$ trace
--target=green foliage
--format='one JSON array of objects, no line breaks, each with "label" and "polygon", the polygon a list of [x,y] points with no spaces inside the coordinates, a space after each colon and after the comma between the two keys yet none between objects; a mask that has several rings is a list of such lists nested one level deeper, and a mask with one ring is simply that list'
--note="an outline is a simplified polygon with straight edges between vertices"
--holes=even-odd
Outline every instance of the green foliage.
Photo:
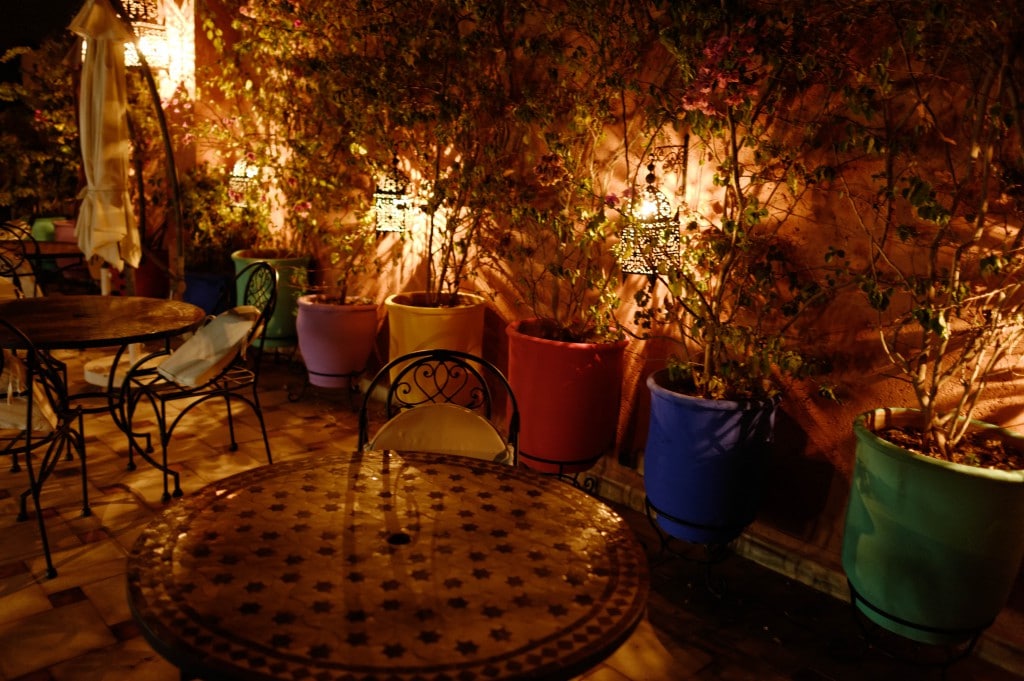
[{"label": "green foliage", "polygon": [[44,215],[72,215],[79,186],[81,167],[81,157],[75,113],[75,87],[67,59],[74,42],[70,35],[60,40],[47,40],[36,49],[24,47],[12,48],[0,57],[0,64],[20,60],[24,76],[21,82],[0,82],[0,206],[9,207],[15,217],[29,217]]},{"label": "green foliage", "polygon": [[1023,16],[1012,4],[963,1],[939,4],[897,0],[837,3],[851,25],[866,25],[876,38],[870,45],[859,45],[844,90],[853,116],[844,122],[845,135],[837,145],[839,158],[858,175],[871,167],[875,196],[858,197],[843,174],[838,180],[871,244],[871,259],[859,285],[878,315],[884,349],[900,376],[911,384],[923,415],[921,449],[951,460],[987,383],[1015,354],[1024,335],[1024,297],[1022,293],[1021,171],[1024,167],[1020,96],[1024,64],[1018,48]]},{"label": "green foliage", "polygon": [[[685,179],[692,162],[709,169],[715,197],[687,198],[682,213],[682,258],[662,265],[636,297],[635,332],[642,337],[668,336],[678,341],[671,365],[680,384],[702,397],[720,399],[768,398],[778,394],[786,377],[799,377],[818,370],[822,364],[807,338],[809,313],[827,302],[841,283],[846,254],[831,247],[818,262],[802,262],[783,228],[806,191],[835,171],[813,154],[814,142],[833,103],[830,86],[835,74],[825,57],[829,52],[826,35],[807,29],[814,18],[781,4],[737,3],[715,5],[693,1],[667,4],[661,38],[675,68],[654,91],[656,98],[648,113],[646,134],[663,169]],[[686,138],[684,146],[658,144],[676,131]]]},{"label": "green foliage", "polygon": [[266,220],[266,216],[259,214],[259,202],[249,201],[231,188],[230,175],[225,168],[202,164],[183,173],[180,180],[182,211],[187,233],[185,256],[186,267],[192,271],[213,272],[232,272],[234,268],[229,256],[234,251],[251,247],[257,240],[261,222]]}]

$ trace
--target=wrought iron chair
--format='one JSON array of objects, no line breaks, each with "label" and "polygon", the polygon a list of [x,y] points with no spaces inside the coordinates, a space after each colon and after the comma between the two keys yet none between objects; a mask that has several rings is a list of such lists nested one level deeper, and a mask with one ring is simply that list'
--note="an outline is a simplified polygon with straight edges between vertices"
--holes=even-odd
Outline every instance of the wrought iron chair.
[{"label": "wrought iron chair", "polygon": [[29,248],[35,244],[27,225],[18,221],[9,221],[0,226],[0,277],[10,280],[13,287],[14,296],[18,298],[43,296],[43,292],[29,257]]},{"label": "wrought iron chair", "polygon": [[57,572],[52,560],[40,499],[42,486],[62,458],[72,459],[77,453],[80,464],[83,506],[82,516],[91,515],[88,497],[87,470],[82,424],[82,411],[70,404],[63,365],[35,347],[28,337],[9,322],[0,319],[2,333],[24,356],[24,360],[5,347],[0,355],[0,387],[6,390],[7,398],[0,398],[0,454],[10,455],[14,461],[13,470],[20,470],[22,460],[29,479],[29,487],[21,494],[18,521],[28,520],[27,501],[32,500],[41,539],[48,577],[55,577]]},{"label": "wrought iron chair", "polygon": [[[252,409],[259,423],[268,462],[272,464],[272,456],[259,398],[259,380],[263,343],[269,318],[276,304],[277,274],[271,265],[263,261],[250,264],[236,275],[236,281],[245,281],[244,292],[238,306],[209,319],[192,337],[175,350],[159,350],[141,358],[128,370],[122,385],[122,416],[129,443],[129,468],[134,468],[134,454],[137,453],[163,473],[163,501],[169,501],[168,476],[174,479],[173,496],[181,496],[180,474],[168,466],[168,446],[175,430],[183,418],[196,407],[210,400],[223,399],[226,407],[231,451],[237,450],[232,400],[242,401]],[[137,433],[133,424],[138,407],[144,401],[150,404],[155,415],[161,452],[160,463],[151,458],[153,448],[149,433]],[[167,409],[169,403],[185,403],[176,415],[169,415]]]},{"label": "wrought iron chair", "polygon": [[[454,454],[504,462],[514,466],[518,464],[519,411],[513,391],[501,371],[484,359],[468,353],[443,348],[413,352],[392,360],[379,370],[370,383],[359,412],[359,448],[386,449]],[[371,405],[383,397],[383,422],[371,441],[369,433]],[[506,415],[504,419],[496,418],[502,405]]]}]

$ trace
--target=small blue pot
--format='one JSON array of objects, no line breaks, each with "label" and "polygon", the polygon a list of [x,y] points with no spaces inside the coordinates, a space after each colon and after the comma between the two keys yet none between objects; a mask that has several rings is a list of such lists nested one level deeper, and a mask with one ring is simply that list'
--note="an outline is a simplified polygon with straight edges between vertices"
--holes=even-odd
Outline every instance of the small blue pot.
[{"label": "small blue pot", "polygon": [[689,542],[704,544],[724,544],[733,540],[753,521],[761,501],[764,476],[771,443],[778,400],[741,402],[694,398],[666,388],[668,375],[666,369],[650,374],[646,382],[651,394],[651,412],[644,458],[644,480],[647,502],[656,513],[658,526],[670,536]]}]

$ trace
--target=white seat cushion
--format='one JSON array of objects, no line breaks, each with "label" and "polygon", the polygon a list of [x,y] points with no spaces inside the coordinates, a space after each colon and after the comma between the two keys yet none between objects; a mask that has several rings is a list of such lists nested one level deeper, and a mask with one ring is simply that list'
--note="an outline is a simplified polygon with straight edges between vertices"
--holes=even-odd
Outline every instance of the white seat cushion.
[{"label": "white seat cushion", "polygon": [[255,306],[239,306],[222,313],[202,327],[187,341],[165,359],[157,368],[158,373],[165,379],[183,387],[195,388],[214,378],[244,349],[244,345],[261,312]]},{"label": "white seat cushion", "polygon": [[382,425],[369,447],[376,450],[418,451],[445,454],[452,454],[505,463],[510,463],[506,442],[491,422],[479,414],[458,405],[444,403],[423,405],[402,411]]},{"label": "white seat cushion", "polygon": [[[21,359],[7,349],[3,349],[3,369],[0,373],[0,388],[6,392],[0,399],[0,428],[21,431],[27,430],[28,401],[27,397],[16,394],[24,391],[27,379],[27,371]],[[32,427],[33,431],[50,432],[57,426],[58,419],[43,387],[34,381],[33,388],[33,408]]]}]

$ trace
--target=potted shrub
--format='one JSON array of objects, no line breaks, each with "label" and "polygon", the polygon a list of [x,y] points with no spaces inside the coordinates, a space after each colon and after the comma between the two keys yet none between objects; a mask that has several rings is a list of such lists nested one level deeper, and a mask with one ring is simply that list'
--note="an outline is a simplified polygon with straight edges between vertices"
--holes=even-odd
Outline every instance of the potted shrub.
[{"label": "potted shrub", "polygon": [[[824,362],[808,342],[810,312],[827,302],[833,290],[835,263],[816,261],[815,248],[799,247],[787,229],[799,197],[816,174],[801,151],[828,110],[827,90],[817,93],[813,107],[801,108],[802,95],[819,83],[824,71],[792,55],[816,56],[801,40],[815,34],[798,30],[799,16],[789,10],[766,12],[738,6],[681,6],[669,8],[661,34],[677,68],[664,85],[662,107],[654,107],[646,187],[626,199],[622,229],[640,229],[640,201],[656,188],[655,172],[679,178],[683,187],[679,217],[646,240],[622,240],[617,248],[623,261],[641,262],[648,273],[646,285],[636,293],[633,334],[671,348],[664,367],[647,376],[652,405],[642,468],[647,504],[664,533],[689,542],[714,545],[729,543],[753,520],[759,506],[779,399],[788,382],[806,375]],[[693,165],[710,176],[698,195],[688,181]],[[824,248],[826,262],[843,254]],[[678,137],[664,137],[668,127],[683,133]]]},{"label": "potted shrub", "polygon": [[321,283],[299,298],[296,324],[299,349],[306,367],[309,384],[329,388],[355,387],[353,381],[365,368],[374,348],[378,327],[377,306],[372,298],[352,293],[357,280],[376,273],[380,266],[374,257],[376,251],[372,228],[361,222],[337,225],[331,230],[326,249],[326,266],[320,274]]},{"label": "potted shrub", "polygon": [[522,424],[519,439],[520,461],[543,472],[574,474],[592,467],[602,456],[615,449],[623,376],[623,356],[627,343],[613,316],[618,304],[618,270],[611,249],[612,227],[605,214],[606,198],[596,180],[602,180],[613,159],[601,164],[594,159],[595,146],[603,139],[598,123],[575,137],[549,135],[549,150],[539,158],[531,180],[509,197],[505,229],[488,235],[495,240],[485,244],[489,267],[497,270],[523,317],[508,324],[508,379],[517,398]]},{"label": "potted shrub", "polygon": [[232,190],[230,175],[226,168],[203,163],[182,174],[180,181],[180,197],[187,236],[184,254],[186,287],[182,299],[202,307],[209,315],[222,311],[217,307],[230,304],[232,293],[230,289],[234,276],[234,269],[231,258],[232,253],[244,249],[256,241],[261,218],[248,203],[243,203],[237,192]]},{"label": "potted shrub", "polygon": [[[860,285],[878,316],[883,349],[897,375],[912,388],[913,404],[866,412],[855,419],[856,455],[843,540],[842,561],[857,608],[870,620],[913,641],[953,645],[975,637],[996,618],[1017,579],[1024,550],[1024,437],[978,420],[982,393],[992,381],[1007,379],[1024,333],[1021,242],[1022,127],[1018,94],[1024,81],[1024,67],[1015,48],[1021,19],[1009,7],[955,4],[938,8],[909,2],[871,3],[851,5],[882,39],[850,79],[851,109],[860,112],[847,147],[861,161],[849,167],[840,186],[868,237],[871,251]],[[862,201],[858,177],[875,181]]]}]

